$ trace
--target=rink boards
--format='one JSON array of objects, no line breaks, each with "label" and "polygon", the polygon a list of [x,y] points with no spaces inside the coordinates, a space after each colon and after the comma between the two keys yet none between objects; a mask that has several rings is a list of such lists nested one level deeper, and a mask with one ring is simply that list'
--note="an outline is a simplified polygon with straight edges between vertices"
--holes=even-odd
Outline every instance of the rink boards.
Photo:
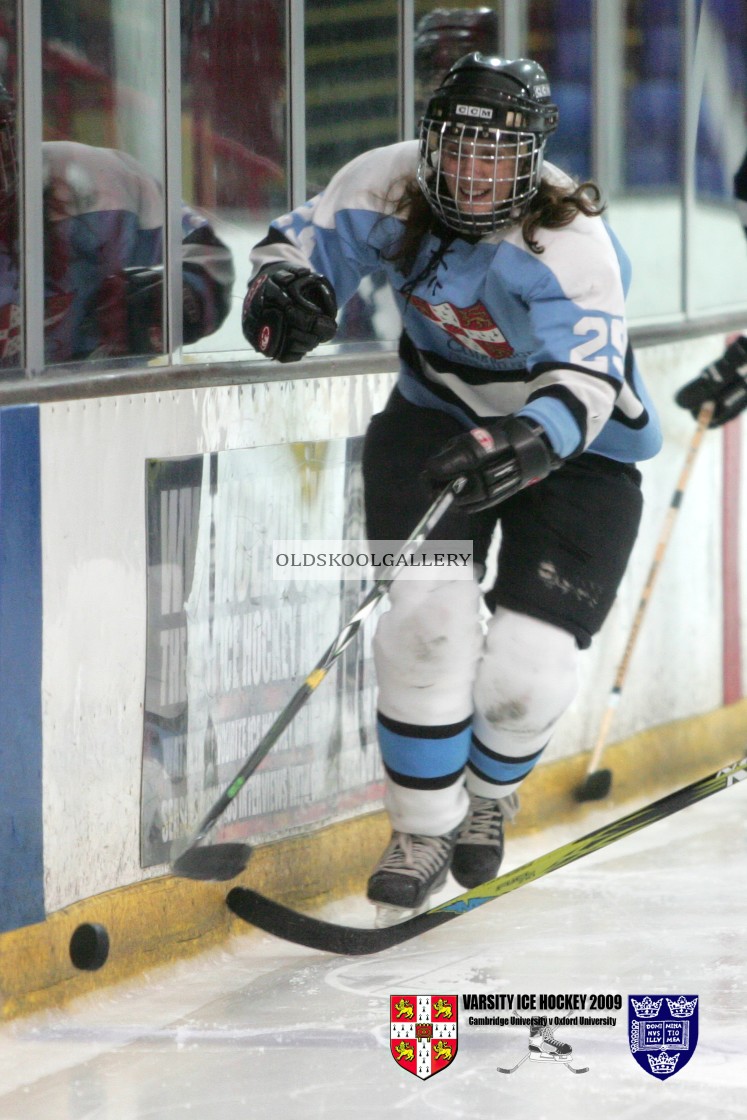
[{"label": "rink boards", "polygon": [[[341,374],[320,366],[319,376],[216,385],[214,369],[199,387],[10,406],[0,411],[0,523],[2,527],[0,638],[2,744],[0,802],[3,854],[1,930],[20,929],[81,902],[164,876],[171,844],[189,832],[351,611],[362,586],[350,581],[279,580],[268,574],[272,539],[346,539],[361,531],[360,443],[370,415],[383,406],[394,380],[391,373]],[[744,495],[733,468],[741,453],[741,424],[707,435],[692,475],[612,728],[615,743],[642,733],[662,775],[667,768],[666,727],[676,724],[683,757],[670,759],[674,785],[686,765],[683,726],[742,696],[743,587],[724,559],[743,543]],[[365,860],[364,820],[380,807],[381,771],[370,728],[375,700],[368,633],[311,704],[225,823],[224,838],[291,842],[299,851],[303,835],[343,822]],[[646,511],[634,557],[605,629],[583,660],[581,689],[526,797],[526,820],[533,821],[551,793],[550,768],[566,761],[576,774],[594,740],[694,426],[672,402],[674,391],[723,348],[720,336],[638,350],[639,362],[661,414],[665,443],[659,458],[643,466]],[[323,892],[339,872],[335,843],[319,842],[324,862],[315,884]],[[720,712],[715,751],[729,759],[733,737]],[[691,744],[694,772],[710,746]]]}]

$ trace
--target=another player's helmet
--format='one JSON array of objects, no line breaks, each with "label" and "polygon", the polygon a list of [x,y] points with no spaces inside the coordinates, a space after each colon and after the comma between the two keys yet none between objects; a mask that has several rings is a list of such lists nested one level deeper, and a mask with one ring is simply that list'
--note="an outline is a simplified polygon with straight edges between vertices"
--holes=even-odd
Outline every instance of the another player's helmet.
[{"label": "another player's helmet", "polygon": [[428,103],[421,125],[417,180],[433,211],[447,227],[461,234],[479,237],[519,221],[540,186],[545,139],[558,127],[558,108],[553,104],[547,75],[539,64],[529,59],[510,60],[478,53],[469,54],[456,62]]},{"label": "another player's helmet", "polygon": [[18,169],[16,153],[16,124],[15,101],[5,86],[0,80],[0,216],[4,219],[15,210],[17,203]]},{"label": "another player's helmet", "polygon": [[469,52],[481,51],[490,55],[498,48],[499,26],[497,11],[488,7],[481,7],[437,8],[425,14],[416,24],[414,38],[414,53],[415,75],[417,82],[430,92],[439,84],[456,61]]}]

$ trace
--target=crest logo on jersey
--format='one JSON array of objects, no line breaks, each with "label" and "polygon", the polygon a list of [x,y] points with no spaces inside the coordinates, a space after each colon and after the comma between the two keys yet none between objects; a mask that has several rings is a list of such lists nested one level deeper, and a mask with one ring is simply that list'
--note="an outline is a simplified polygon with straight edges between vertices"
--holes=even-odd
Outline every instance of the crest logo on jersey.
[{"label": "crest logo on jersey", "polygon": [[450,1065],[456,1056],[457,1048],[458,995],[391,995],[390,1000],[390,1048],[392,1056],[401,1068],[421,1079],[426,1079]]},{"label": "crest logo on jersey", "polygon": [[7,359],[20,356],[21,350],[21,316],[19,304],[11,303],[0,308],[0,357]]},{"label": "crest logo on jersey", "polygon": [[628,1000],[629,1020],[629,1045],[634,1058],[646,1072],[661,1080],[665,1080],[678,1072],[687,1064],[695,1050],[698,1038],[698,1007],[699,997],[695,995],[657,995],[630,995]]},{"label": "crest logo on jersey", "polygon": [[482,303],[478,302],[468,308],[459,307],[447,302],[433,305],[419,297],[413,296],[410,303],[422,314],[437,324],[467,350],[497,360],[509,357],[515,352]]},{"label": "crest logo on jersey", "polygon": [[[0,308],[0,357],[7,362],[21,355],[21,333],[22,319],[19,305],[15,303],[8,303]],[[45,331],[51,331],[64,319],[73,303],[73,293],[68,293],[59,295],[45,297],[45,312],[44,325]]]}]

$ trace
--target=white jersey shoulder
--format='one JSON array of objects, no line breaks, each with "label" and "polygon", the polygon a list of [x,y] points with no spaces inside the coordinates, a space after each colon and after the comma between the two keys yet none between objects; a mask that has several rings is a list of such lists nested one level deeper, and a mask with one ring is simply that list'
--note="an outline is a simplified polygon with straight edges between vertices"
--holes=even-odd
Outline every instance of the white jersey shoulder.
[{"label": "white jersey shoulder", "polygon": [[[537,279],[539,287],[552,276],[554,282],[558,284],[564,296],[582,308],[601,310],[618,316],[623,314],[625,297],[619,259],[605,222],[599,217],[578,213],[568,225],[557,229],[539,227],[533,235],[542,249],[541,254],[534,254],[523,238],[521,227],[513,227],[506,237],[506,241],[532,256],[546,268],[537,270]],[[574,180],[553,165],[545,164],[542,178],[574,190]]]},{"label": "white jersey shoulder", "polygon": [[42,144],[44,185],[51,203],[50,212],[51,221],[90,213],[112,211],[127,211],[137,215],[140,228],[159,228],[162,224],[162,191],[156,180],[130,154],[114,149],[95,147],[71,141],[49,141]]},{"label": "white jersey shoulder", "polygon": [[414,139],[371,150],[352,160],[335,174],[326,188],[314,199],[314,222],[321,227],[332,228],[335,223],[335,215],[341,208],[371,211],[379,213],[391,213],[400,197],[405,184],[413,179],[417,165],[418,151],[418,142]]}]

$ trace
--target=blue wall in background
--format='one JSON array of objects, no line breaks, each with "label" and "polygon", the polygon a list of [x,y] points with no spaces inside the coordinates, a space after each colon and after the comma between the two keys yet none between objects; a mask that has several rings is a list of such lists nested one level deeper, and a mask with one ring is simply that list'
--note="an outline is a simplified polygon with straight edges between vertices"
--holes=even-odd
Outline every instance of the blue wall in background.
[{"label": "blue wall in background", "polygon": [[38,406],[0,408],[0,932],[44,919],[42,816],[41,654],[42,647],[41,516],[39,413]]}]

